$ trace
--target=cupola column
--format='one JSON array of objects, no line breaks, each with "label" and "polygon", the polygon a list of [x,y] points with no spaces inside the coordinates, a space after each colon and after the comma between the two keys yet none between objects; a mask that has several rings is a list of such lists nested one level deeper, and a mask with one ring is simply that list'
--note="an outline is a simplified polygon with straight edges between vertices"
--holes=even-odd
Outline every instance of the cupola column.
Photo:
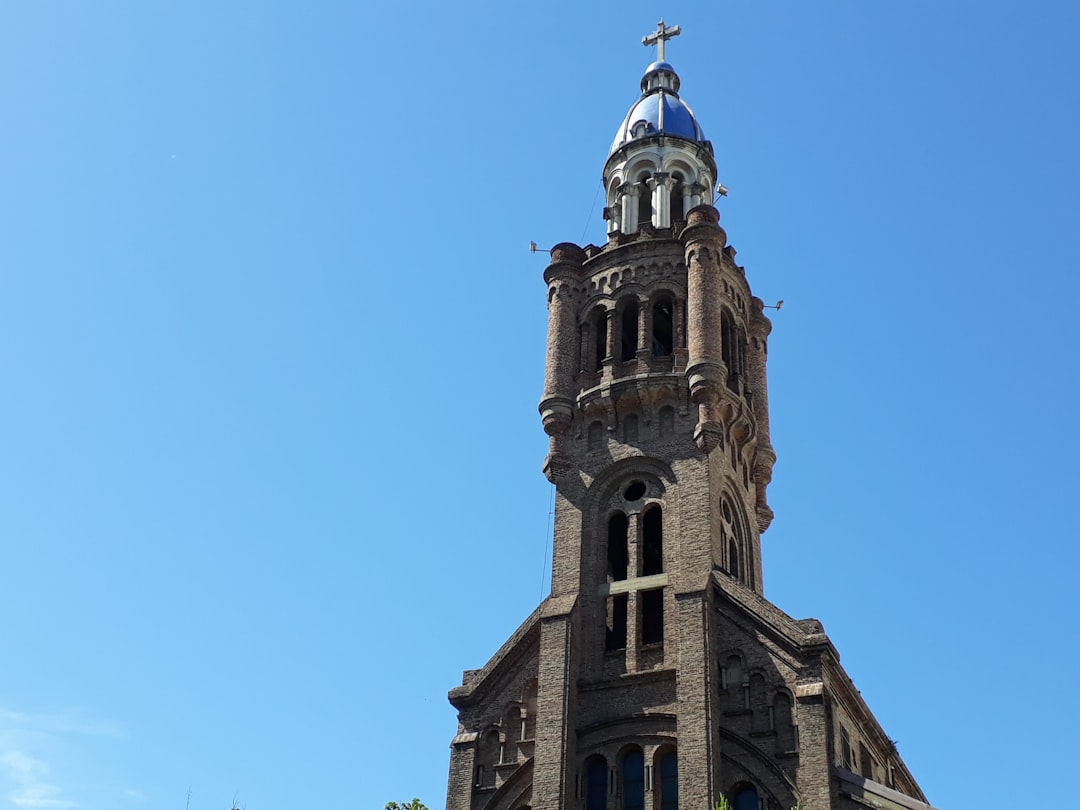
[{"label": "cupola column", "polygon": [[631,183],[625,183],[620,188],[622,212],[621,232],[627,234],[636,233],[638,229],[638,197],[641,191],[638,185]]},{"label": "cupola column", "polygon": [[750,336],[750,347],[747,372],[749,386],[753,395],[753,408],[757,429],[757,441],[752,464],[752,473],[755,486],[755,508],[759,533],[766,531],[773,517],[773,512],[767,502],[767,487],[771,480],[776,456],[770,441],[769,412],[766,365],[767,359],[767,340],[772,328],[771,322],[763,313],[764,306],[762,300],[754,296],[751,300]]},{"label": "cupola column", "polygon": [[695,441],[701,450],[709,452],[722,443],[723,427],[719,410],[721,394],[727,379],[727,370],[722,359],[721,336],[721,302],[723,295],[721,280],[722,253],[727,236],[719,224],[719,213],[711,206],[698,206],[689,212],[687,225],[680,237],[684,246],[688,280],[687,322],[688,360],[686,371],[692,401],[698,406],[698,422],[695,432]]},{"label": "cupola column", "polygon": [[578,334],[575,311],[574,290],[575,282],[580,278],[586,255],[579,246],[568,243],[560,243],[551,249],[551,262],[544,272],[544,278],[548,286],[548,304],[549,316],[544,395],[539,407],[545,432],[550,436],[550,451],[544,466],[545,475],[553,482],[564,472],[564,445],[568,441],[573,418],[573,385],[575,369],[579,359]]},{"label": "cupola column", "polygon": [[663,172],[657,172],[647,179],[647,183],[652,193],[653,225],[658,228],[670,227],[670,216],[671,204],[670,197],[672,188],[676,181],[670,174]]},{"label": "cupola column", "polygon": [[683,189],[684,211],[688,212],[695,207],[702,204],[702,195],[704,192],[704,187],[699,183],[692,183],[690,184],[684,184]]}]

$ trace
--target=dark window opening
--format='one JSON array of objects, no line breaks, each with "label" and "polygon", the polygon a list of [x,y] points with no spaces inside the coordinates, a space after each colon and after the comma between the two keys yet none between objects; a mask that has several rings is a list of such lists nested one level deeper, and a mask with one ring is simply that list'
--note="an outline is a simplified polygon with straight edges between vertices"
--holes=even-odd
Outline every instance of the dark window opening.
[{"label": "dark window opening", "polygon": [[652,344],[652,352],[654,356],[661,357],[673,355],[674,338],[673,321],[673,304],[671,299],[665,298],[658,301],[653,305]]},{"label": "dark window opening", "polygon": [[861,775],[868,779],[874,779],[873,759],[866,745],[860,741],[859,748],[860,770]]},{"label": "dark window opening", "polygon": [[626,416],[623,423],[624,443],[632,443],[638,441],[639,435],[639,421],[638,416],[634,414]]},{"label": "dark window opening", "polygon": [[608,527],[607,570],[608,581],[615,581],[626,580],[628,573],[628,517],[622,513],[617,513],[610,518]]},{"label": "dark window opening", "polygon": [[647,182],[648,175],[643,175],[639,180],[638,213],[638,219],[639,225],[646,224],[651,224],[652,216],[652,208],[651,191]]},{"label": "dark window opening", "polygon": [[624,492],[624,498],[628,501],[635,501],[643,497],[646,492],[646,486],[644,482],[640,481],[633,481],[626,489]]},{"label": "dark window opening", "polygon": [[660,763],[660,810],[678,810],[678,776],[677,753],[670,753],[663,758]]},{"label": "dark window opening", "polygon": [[607,354],[607,340],[608,318],[606,311],[600,311],[595,315],[594,334],[594,371],[598,371],[602,368],[604,360]]},{"label": "dark window opening", "polygon": [[609,598],[607,604],[607,620],[605,649],[609,651],[622,650],[626,648],[627,636],[628,594],[618,594]]},{"label": "dark window opening", "polygon": [[586,772],[586,810],[607,810],[607,764],[603,758],[594,758],[588,762]]},{"label": "dark window opening", "polygon": [[738,339],[734,319],[730,312],[726,308],[721,311],[721,350],[722,360],[727,369],[728,376],[727,385],[733,390],[738,390],[740,378]]},{"label": "dark window opening", "polygon": [[684,201],[683,193],[684,187],[680,181],[670,192],[671,196],[670,204],[671,220],[672,223],[685,220]]},{"label": "dark window opening", "polygon": [[663,609],[663,589],[652,590],[640,592],[639,597],[642,613],[642,644],[645,645],[663,642],[664,636]]},{"label": "dark window opening", "polygon": [[774,729],[777,733],[777,751],[782,752],[796,751],[795,729],[793,723],[791,698],[785,693],[779,691],[774,698],[773,709],[773,719]]},{"label": "dark window opening", "polygon": [[637,351],[638,337],[639,308],[637,303],[630,303],[623,309],[621,320],[621,341],[620,360],[624,362],[634,359]]},{"label": "dark window opening", "polygon": [[739,555],[737,546],[734,539],[729,540],[729,559],[728,570],[731,575],[736,578],[740,577]]},{"label": "dark window opening", "polygon": [[743,680],[742,665],[741,659],[737,656],[730,656],[721,671],[721,680],[722,688],[727,689],[741,689]]},{"label": "dark window opening", "polygon": [[644,755],[639,749],[628,753],[623,759],[622,770],[623,782],[622,786],[623,794],[623,810],[643,810],[644,804],[645,779],[644,774]]},{"label": "dark window opening", "polygon": [[841,726],[841,755],[842,765],[849,770],[854,770],[854,759],[853,752],[847,730]]},{"label": "dark window opening", "polygon": [[644,513],[642,521],[643,545],[643,566],[642,575],[647,576],[663,573],[663,552],[662,509],[658,506],[654,506]]},{"label": "dark window opening", "polygon": [[733,806],[733,810],[759,810],[759,798],[756,789],[752,787],[746,787],[739,790],[736,794]]}]

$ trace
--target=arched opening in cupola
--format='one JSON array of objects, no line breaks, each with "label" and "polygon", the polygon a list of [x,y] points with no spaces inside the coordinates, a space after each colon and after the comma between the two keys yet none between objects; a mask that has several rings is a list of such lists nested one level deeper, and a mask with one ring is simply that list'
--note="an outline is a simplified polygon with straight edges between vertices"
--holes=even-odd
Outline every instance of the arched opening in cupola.
[{"label": "arched opening in cupola", "polygon": [[674,341],[673,314],[673,303],[671,298],[665,296],[654,303],[652,309],[652,354],[656,357],[666,357],[673,355]]}]

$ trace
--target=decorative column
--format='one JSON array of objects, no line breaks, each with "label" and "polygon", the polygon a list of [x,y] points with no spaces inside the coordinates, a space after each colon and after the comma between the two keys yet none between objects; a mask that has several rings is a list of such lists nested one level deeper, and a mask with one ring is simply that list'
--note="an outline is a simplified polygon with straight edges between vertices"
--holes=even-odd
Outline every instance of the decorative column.
[{"label": "decorative column", "polygon": [[680,237],[684,247],[688,279],[687,323],[688,357],[686,371],[692,402],[698,406],[698,422],[695,432],[695,441],[701,450],[709,452],[723,443],[723,428],[720,412],[721,393],[727,379],[727,370],[722,360],[721,339],[721,302],[723,293],[720,277],[726,234],[719,225],[719,213],[711,206],[698,206],[689,212],[687,225]]},{"label": "decorative column", "polygon": [[619,189],[622,207],[622,215],[621,232],[627,234],[637,233],[638,228],[638,199],[641,189],[637,184],[625,183]]},{"label": "decorative column", "polygon": [[771,321],[764,315],[762,299],[752,296],[751,303],[749,354],[747,365],[748,384],[753,395],[752,401],[757,430],[757,439],[752,465],[752,473],[755,486],[755,508],[759,532],[765,532],[771,523],[774,514],[767,502],[767,487],[771,480],[776,456],[770,441],[769,414],[766,365],[767,359],[767,340],[772,328]]},{"label": "decorative column", "polygon": [[568,468],[565,450],[573,420],[573,390],[575,367],[579,358],[578,333],[575,311],[574,284],[580,277],[586,254],[579,246],[569,243],[560,243],[551,249],[551,262],[544,272],[544,278],[548,286],[549,325],[546,357],[544,394],[539,407],[545,432],[550,436],[550,451],[543,468],[546,475],[553,483],[563,475]]},{"label": "decorative column", "polygon": [[658,228],[670,227],[670,192],[676,181],[670,174],[663,172],[658,172],[649,177],[646,181],[652,193],[653,225]]}]

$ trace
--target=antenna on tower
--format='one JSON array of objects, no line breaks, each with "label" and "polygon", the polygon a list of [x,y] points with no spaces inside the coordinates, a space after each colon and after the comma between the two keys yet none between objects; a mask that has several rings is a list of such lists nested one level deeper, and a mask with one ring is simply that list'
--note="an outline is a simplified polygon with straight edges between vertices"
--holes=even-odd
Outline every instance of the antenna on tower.
[{"label": "antenna on tower", "polygon": [[725,197],[729,194],[729,189],[721,183],[718,183],[716,189],[716,195],[713,201],[714,206],[717,201],[718,201],[720,197]]},{"label": "antenna on tower", "polygon": [[784,304],[784,300],[780,298],[775,305],[763,305],[763,308],[770,308],[774,309],[778,311],[781,310]]},{"label": "antenna on tower", "polygon": [[529,251],[532,253],[541,252],[550,254],[550,250],[538,248],[536,241],[530,241],[529,246]]}]

